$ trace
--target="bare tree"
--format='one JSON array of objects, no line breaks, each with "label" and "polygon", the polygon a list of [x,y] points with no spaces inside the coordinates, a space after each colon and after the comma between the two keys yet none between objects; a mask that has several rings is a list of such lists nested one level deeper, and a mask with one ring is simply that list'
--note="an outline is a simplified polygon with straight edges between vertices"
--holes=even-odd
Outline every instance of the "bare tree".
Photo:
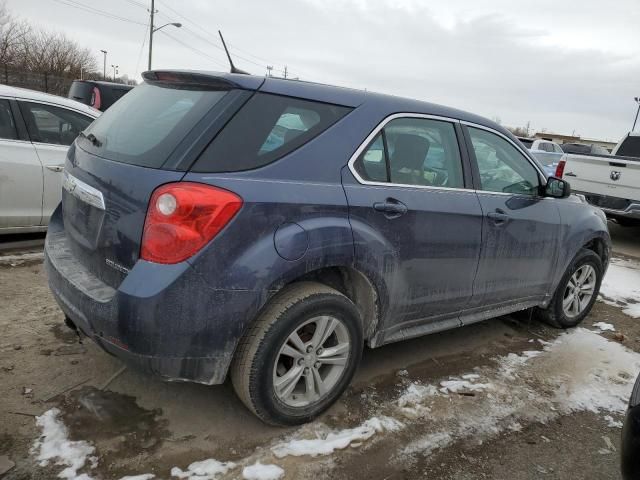
[{"label": "bare tree", "polygon": [[31,27],[24,21],[16,19],[9,11],[6,6],[6,1],[0,1],[0,65],[14,66],[21,56],[25,38],[31,34]]},{"label": "bare tree", "polygon": [[0,63],[26,72],[47,73],[52,75],[80,77],[81,73],[92,73],[97,71],[97,62],[89,49],[81,47],[76,41],[72,40],[62,33],[32,28],[27,22],[17,19],[8,11],[5,1],[0,0]]}]

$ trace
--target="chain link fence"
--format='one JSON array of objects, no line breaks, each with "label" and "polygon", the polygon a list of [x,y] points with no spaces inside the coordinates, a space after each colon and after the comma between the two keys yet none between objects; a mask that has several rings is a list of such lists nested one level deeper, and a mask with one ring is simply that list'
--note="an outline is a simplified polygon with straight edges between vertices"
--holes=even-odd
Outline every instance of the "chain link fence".
[{"label": "chain link fence", "polygon": [[66,97],[74,78],[65,76],[55,75],[45,72],[35,72],[13,69],[5,65],[0,68],[0,84],[2,84],[45,92]]}]

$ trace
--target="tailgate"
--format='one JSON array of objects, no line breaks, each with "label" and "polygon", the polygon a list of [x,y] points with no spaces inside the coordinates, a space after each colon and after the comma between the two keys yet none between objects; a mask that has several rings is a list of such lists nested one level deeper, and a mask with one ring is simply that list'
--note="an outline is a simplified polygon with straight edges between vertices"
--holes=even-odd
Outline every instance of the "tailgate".
[{"label": "tailgate", "polygon": [[590,193],[606,196],[631,200],[640,201],[640,162],[617,157],[593,156],[570,154],[566,157],[564,176],[570,183],[572,190],[579,192]]}]

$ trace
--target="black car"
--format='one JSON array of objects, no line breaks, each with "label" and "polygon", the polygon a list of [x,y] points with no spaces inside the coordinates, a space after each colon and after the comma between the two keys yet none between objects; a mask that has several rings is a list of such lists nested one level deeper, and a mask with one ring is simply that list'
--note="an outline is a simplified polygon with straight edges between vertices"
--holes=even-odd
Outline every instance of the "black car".
[{"label": "black car", "polygon": [[74,80],[68,93],[68,97],[102,111],[104,111],[134,87],[134,86],[117,83],[103,81],[83,80]]},{"label": "black car", "polygon": [[621,453],[622,473],[624,480],[635,480],[640,479],[640,374],[635,383],[630,400],[622,432]]}]

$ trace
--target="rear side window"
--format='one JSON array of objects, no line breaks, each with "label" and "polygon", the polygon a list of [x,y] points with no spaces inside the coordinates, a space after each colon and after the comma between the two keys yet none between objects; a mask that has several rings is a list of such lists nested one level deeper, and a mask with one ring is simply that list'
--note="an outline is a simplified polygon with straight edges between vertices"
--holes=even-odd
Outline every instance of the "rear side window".
[{"label": "rear side window", "polygon": [[[120,162],[144,167],[159,168],[163,165],[175,148],[212,107],[225,96],[228,91],[203,90],[154,85],[145,83],[133,89],[107,110],[86,130],[78,146],[101,157]],[[96,137],[93,143],[86,138],[92,134]]]},{"label": "rear side window", "polygon": [[404,185],[455,188],[464,187],[462,164],[454,126],[448,122],[430,119],[414,118],[398,118],[389,122],[358,158],[353,166],[361,178],[366,181],[383,182]]},{"label": "rear side window", "polygon": [[192,169],[196,172],[227,172],[248,170],[264,166],[286,155],[317,136],[352,110],[347,107],[257,92],[232,119],[211,143],[203,153]]}]

